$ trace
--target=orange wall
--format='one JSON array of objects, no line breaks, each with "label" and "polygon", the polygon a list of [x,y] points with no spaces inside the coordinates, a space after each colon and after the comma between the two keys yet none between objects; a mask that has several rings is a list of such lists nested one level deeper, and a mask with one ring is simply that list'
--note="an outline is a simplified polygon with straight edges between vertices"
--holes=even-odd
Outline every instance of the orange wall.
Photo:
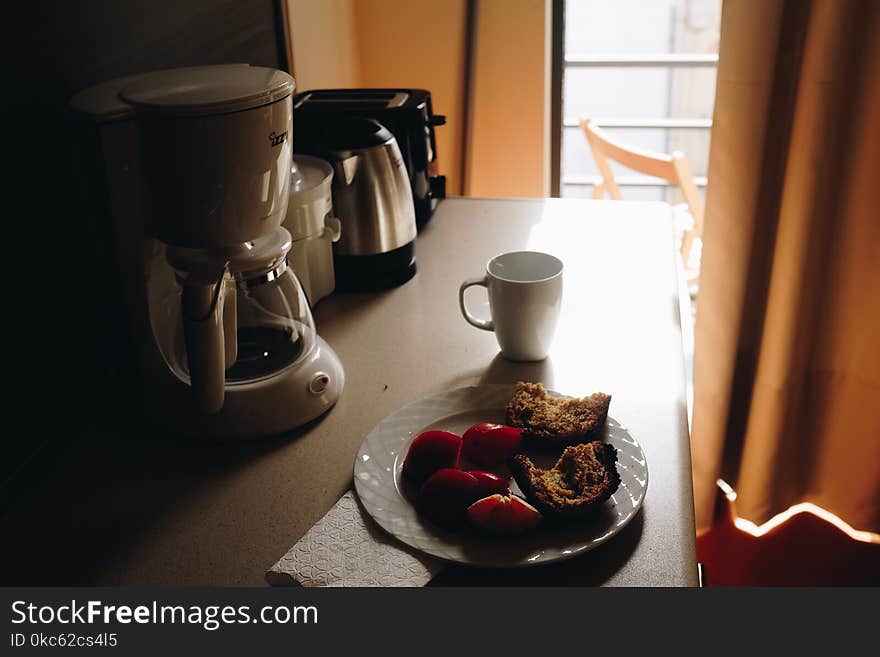
[{"label": "orange wall", "polygon": [[477,39],[472,70],[470,146],[466,166],[465,195],[499,197],[540,197],[549,195],[549,145],[550,3],[546,0],[479,0],[477,15]]},{"label": "orange wall", "polygon": [[293,60],[291,64],[297,91],[319,88],[344,88],[360,86],[357,67],[357,46],[354,17],[354,0],[287,0],[287,13],[292,55]]},{"label": "orange wall", "polygon": [[471,70],[470,129],[464,172],[461,168],[465,110],[466,0],[286,0],[293,55],[293,71],[299,91],[323,87],[424,87],[431,92],[435,113],[447,115],[447,124],[436,129],[439,171],[447,177],[447,193],[483,196],[542,196],[547,194],[549,165],[549,0],[477,0],[476,46]]},{"label": "orange wall", "polygon": [[447,116],[447,124],[435,130],[439,172],[447,176],[447,194],[456,196],[462,192],[461,156],[464,90],[466,0],[444,0],[438,3],[425,0],[286,0],[293,55],[293,71],[298,91],[319,88],[361,87],[382,87],[425,88],[431,92],[434,113]]},{"label": "orange wall", "polygon": [[428,89],[431,93],[434,112],[447,116],[447,124],[435,129],[439,169],[447,178],[447,194],[458,195],[462,189],[461,165],[465,64],[466,0],[356,0],[355,5],[355,19],[358,41],[360,83],[366,87],[407,87]]}]

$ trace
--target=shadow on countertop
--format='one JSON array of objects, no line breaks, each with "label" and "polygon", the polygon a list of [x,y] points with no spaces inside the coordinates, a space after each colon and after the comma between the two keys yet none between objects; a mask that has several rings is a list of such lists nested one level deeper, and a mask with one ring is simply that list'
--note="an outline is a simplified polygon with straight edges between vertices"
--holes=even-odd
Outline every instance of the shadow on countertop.
[{"label": "shadow on countertop", "polygon": [[480,384],[497,384],[514,383],[521,381],[539,382],[548,388],[552,388],[554,381],[554,370],[552,361],[549,357],[542,361],[524,362],[516,362],[505,359],[500,352],[492,360],[480,380]]}]

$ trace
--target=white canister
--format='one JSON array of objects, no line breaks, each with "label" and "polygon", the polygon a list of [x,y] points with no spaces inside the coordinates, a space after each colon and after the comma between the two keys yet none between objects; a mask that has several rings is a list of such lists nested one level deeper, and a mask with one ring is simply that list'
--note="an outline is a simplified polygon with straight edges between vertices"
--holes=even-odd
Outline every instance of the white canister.
[{"label": "white canister", "polygon": [[329,163],[321,159],[305,155],[294,155],[293,160],[289,200],[286,217],[282,225],[291,233],[293,243],[289,256],[289,260],[312,306],[335,290],[335,279],[332,246],[340,237],[340,221],[333,216],[331,183],[333,178],[333,170]]}]

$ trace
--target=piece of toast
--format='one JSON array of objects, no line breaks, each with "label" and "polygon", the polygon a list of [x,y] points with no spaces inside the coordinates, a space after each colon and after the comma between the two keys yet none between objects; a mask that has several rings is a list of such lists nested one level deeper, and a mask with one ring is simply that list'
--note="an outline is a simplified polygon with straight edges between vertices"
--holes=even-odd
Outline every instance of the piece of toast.
[{"label": "piece of toast", "polygon": [[515,480],[523,492],[527,500],[548,518],[569,519],[588,515],[614,494],[621,482],[616,466],[617,450],[613,445],[599,441],[566,447],[551,470],[538,469],[526,455],[518,454],[510,459],[509,466]]},{"label": "piece of toast", "polygon": [[611,399],[610,395],[599,392],[580,399],[570,399],[551,396],[540,383],[517,382],[515,395],[508,404],[506,410],[506,423],[522,430],[524,437],[534,445],[557,447],[578,443],[587,442],[596,438],[596,430],[605,424]]}]

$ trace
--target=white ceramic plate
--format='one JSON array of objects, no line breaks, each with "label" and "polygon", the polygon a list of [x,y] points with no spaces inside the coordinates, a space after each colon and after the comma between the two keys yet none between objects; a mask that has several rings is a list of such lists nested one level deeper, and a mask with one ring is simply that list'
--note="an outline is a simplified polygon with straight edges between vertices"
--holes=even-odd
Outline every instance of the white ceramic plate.
[{"label": "white ceramic plate", "polygon": [[[385,418],[366,437],[357,455],[354,467],[355,489],[365,509],[382,528],[406,544],[423,552],[445,560],[482,567],[516,567],[549,563],[574,557],[600,545],[622,530],[639,511],[646,492],[648,475],[646,459],[641,447],[628,431],[609,415],[603,438],[617,448],[621,485],[604,507],[589,519],[558,526],[543,525],[530,533],[513,537],[491,537],[469,532],[466,528],[456,532],[440,528],[417,514],[411,499],[411,493],[401,480],[402,464],[412,438],[425,430],[436,429],[462,433],[469,427],[480,422],[504,422],[504,408],[516,389],[514,385],[480,385],[448,391],[408,404]],[[550,467],[559,455],[554,453],[542,456],[531,455],[538,467]],[[517,493],[521,492],[513,480],[510,487]]]}]

